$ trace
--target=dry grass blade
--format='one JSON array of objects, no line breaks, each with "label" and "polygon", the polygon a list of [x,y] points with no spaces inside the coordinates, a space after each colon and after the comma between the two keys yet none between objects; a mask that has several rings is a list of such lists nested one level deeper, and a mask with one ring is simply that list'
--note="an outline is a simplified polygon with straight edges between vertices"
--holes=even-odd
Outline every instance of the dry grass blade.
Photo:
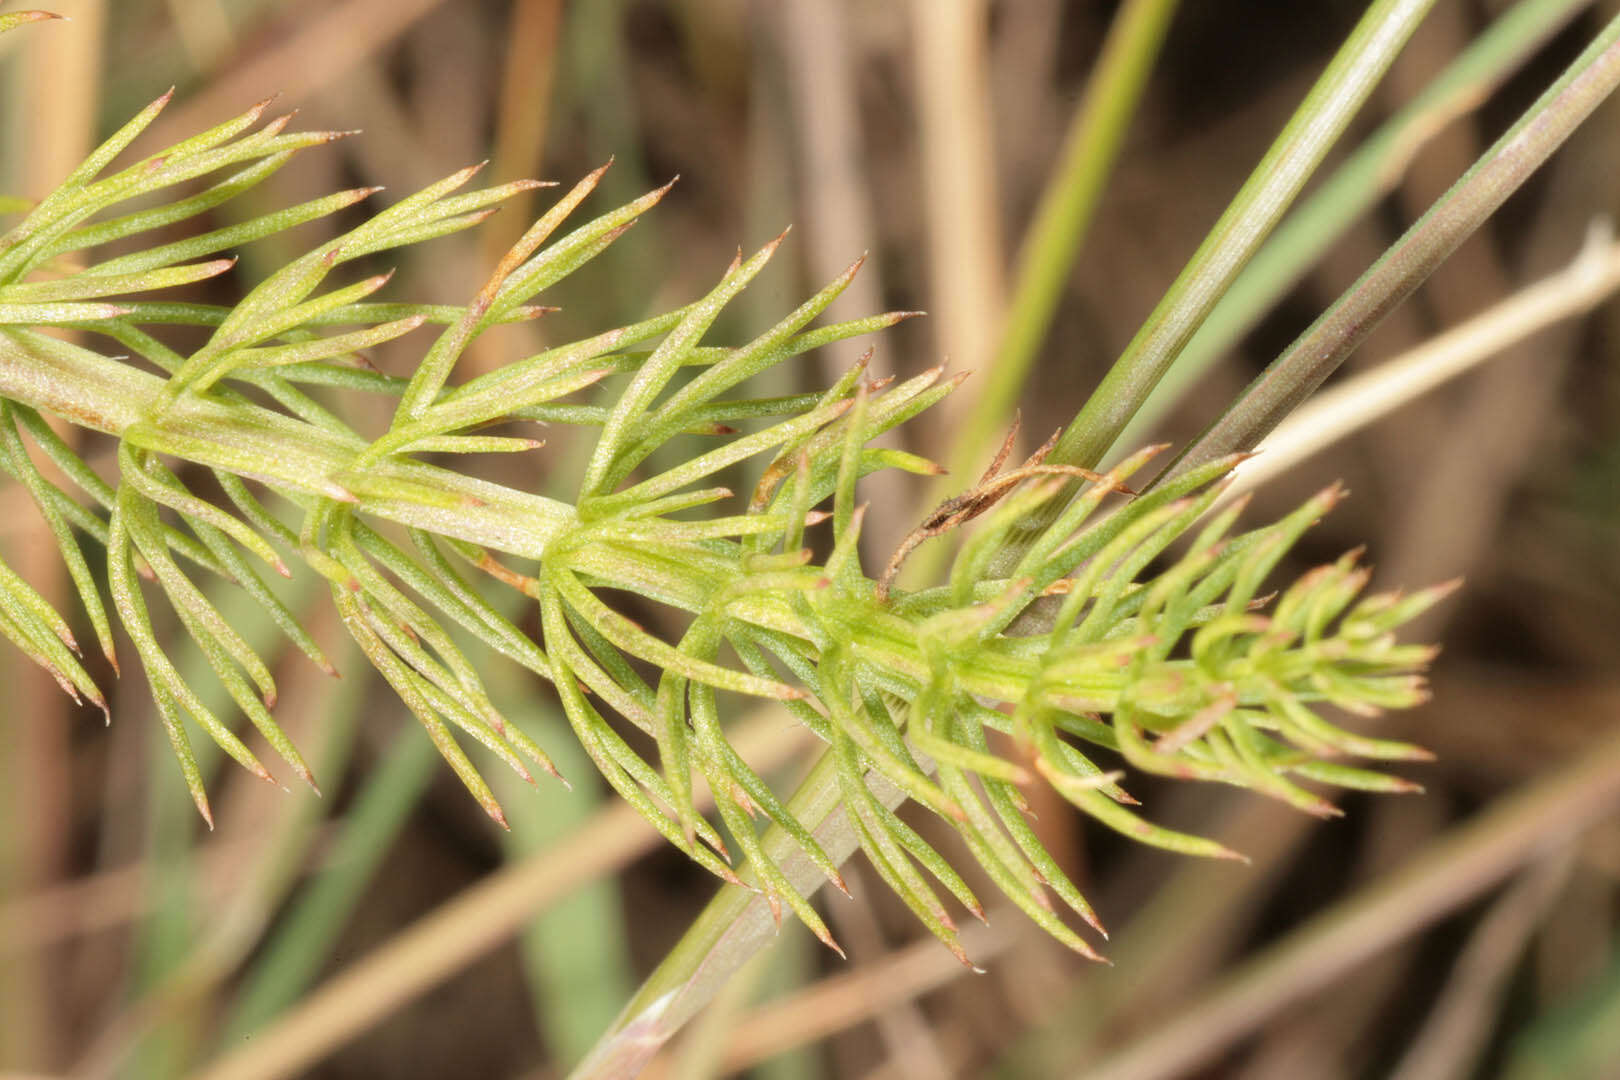
[{"label": "dry grass blade", "polygon": [[[301,1003],[239,1050],[226,1054],[195,1074],[197,1080],[265,1080],[296,1075],[515,934],[539,911],[579,886],[611,873],[660,843],[660,837],[631,806],[620,803],[602,811],[560,845],[488,877],[392,938],[386,945],[307,995]],[[779,720],[764,717],[739,728],[733,738],[737,750],[761,771],[770,771],[804,751],[806,740],[784,738]]]},{"label": "dry grass blade", "polygon": [[1409,352],[1330,387],[1299,407],[1263,441],[1256,455],[1239,466],[1227,499],[1258,488],[1349,434],[1359,430],[1551,324],[1591,310],[1620,289],[1620,247],[1605,224],[1594,226],[1578,258],[1565,269],[1523,289],[1480,315]]},{"label": "dry grass blade", "polygon": [[1474,819],[1448,833],[1401,870],[1315,918],[1238,968],[1209,994],[1088,1070],[1088,1080],[1170,1080],[1200,1066],[1254,1031],[1284,1007],[1330,985],[1345,972],[1473,899],[1552,846],[1568,842],[1620,810],[1620,734],[1612,734],[1557,772],[1505,798]]}]

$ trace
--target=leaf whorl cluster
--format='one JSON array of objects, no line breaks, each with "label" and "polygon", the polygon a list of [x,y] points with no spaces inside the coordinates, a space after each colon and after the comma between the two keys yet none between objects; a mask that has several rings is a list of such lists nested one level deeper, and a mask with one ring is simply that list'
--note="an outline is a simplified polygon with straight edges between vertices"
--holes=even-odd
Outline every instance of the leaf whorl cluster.
[{"label": "leaf whorl cluster", "polygon": [[[1041,453],[1007,473],[1001,455],[978,485],[934,514],[875,579],[863,566],[857,481],[877,469],[937,472],[930,462],[871,442],[951,392],[936,370],[902,382],[868,377],[865,358],[825,392],[776,398],[735,397],[745,380],[816,347],[896,323],[904,312],[811,328],[859,269],[859,262],[760,337],[733,349],[702,344],[715,318],[764,266],[781,239],[731,266],[710,294],[685,307],[451,382],[460,355],[487,329],[544,313],[534,297],[605,249],[664,195],[664,188],[552,239],[602,173],[593,173],[562,197],[513,247],[471,303],[460,307],[372,302],[386,274],[322,290],[342,263],[476,225],[528,181],[461,194],[476,168],[456,173],[286,265],[230,307],[124,298],[222,274],[235,247],[352,205],[373,192],[358,189],[106,260],[86,254],[215,210],[335,133],[286,133],[286,117],[258,126],[264,106],[114,173],[108,167],[164,106],[166,96],[141,113],[0,240],[0,459],[49,524],[101,649],[116,668],[111,619],[82,537],[102,546],[111,605],[135,648],[194,800],[210,815],[189,731],[197,727],[252,772],[271,778],[248,744],[184,680],[154,630],[147,597],[160,594],[246,717],[295,774],[315,782],[270,712],[277,691],[268,666],[213,605],[208,577],[243,588],[311,660],[330,669],[322,650],[260,576],[296,558],[323,577],[348,633],[424,726],[453,770],[497,821],[502,811],[459,739],[469,737],[523,776],[552,764],[528,734],[502,717],[457,639],[473,638],[549,681],[574,731],[610,784],[669,839],[719,876],[737,882],[720,829],[698,811],[697,778],[714,793],[719,819],[775,910],[784,902],[831,945],[826,927],[761,844],[760,819],[778,826],[840,888],[838,867],[779,795],[731,747],[721,714],[737,696],[781,702],[830,747],[845,808],[874,867],[934,933],[962,955],[941,888],[978,916],[984,909],[954,866],[894,810],[903,794],[958,833],[988,879],[1057,938],[1091,956],[1090,946],[1056,915],[1051,893],[1095,926],[1095,915],[1029,826],[1025,789],[1041,781],[1100,822],[1146,843],[1207,857],[1232,854],[1213,841],[1169,831],[1138,817],[1116,761],[1144,772],[1247,786],[1321,815],[1334,808],[1303,782],[1394,792],[1413,785],[1342,761],[1420,759],[1419,748],[1348,732],[1323,715],[1324,705],[1363,714],[1417,703],[1431,649],[1396,643],[1393,631],[1445,592],[1359,598],[1368,576],[1352,556],[1306,575],[1262,607],[1261,584],[1292,543],[1338,499],[1330,488],[1275,525],[1234,534],[1239,506],[1218,506],[1234,456],[1134,496],[1125,484],[1156,452],[1143,450],[1103,475],[1045,465]],[[513,420],[591,425],[601,431],[572,504],[512,490],[424,461],[421,456],[524,451],[536,440],[477,432]],[[65,617],[0,562],[0,631],[75,695],[106,709]],[[906,551],[977,518],[942,585],[906,593],[889,586]],[[399,398],[387,432],[367,439],[308,391],[330,385]],[[356,352],[430,324],[438,334],[409,379],[377,373]],[[106,481],[44,420],[47,413],[115,437],[116,474]],[[485,576],[517,589],[537,603],[543,636],[536,642],[474,583]],[[674,610],[681,632],[670,641],[632,621],[606,598],[623,590]],[[753,458],[766,463],[744,507],[721,513],[720,475]],[[182,355],[151,333],[165,324],[206,328],[206,344]],[[655,451],[691,432],[713,438],[706,451],[654,468]],[[71,328],[110,339],[129,355],[115,358],[46,331]],[[1005,566],[1016,530],[1055,504],[1054,519]],[[145,209],[125,203],[202,177],[208,185]],[[638,753],[620,730],[627,722],[657,741],[656,763]],[[603,379],[615,387],[598,405],[579,396]],[[229,505],[192,490],[209,475]]]}]

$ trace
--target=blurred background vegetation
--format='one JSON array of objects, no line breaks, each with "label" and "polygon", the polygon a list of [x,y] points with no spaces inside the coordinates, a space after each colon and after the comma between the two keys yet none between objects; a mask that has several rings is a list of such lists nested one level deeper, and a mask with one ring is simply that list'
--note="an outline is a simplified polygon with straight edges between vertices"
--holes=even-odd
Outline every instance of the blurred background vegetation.
[{"label": "blurred background vegetation", "polygon": [[[1486,369],[1387,418],[1259,491],[1252,519],[1271,519],[1338,477],[1356,496],[1305,540],[1291,573],[1365,541],[1381,587],[1467,575],[1469,586],[1421,629],[1445,641],[1432,703],[1395,721],[1391,733],[1435,748],[1438,764],[1408,771],[1427,795],[1346,799],[1347,818],[1325,825],[1247,792],[1141,784],[1159,820],[1211,834],[1253,857],[1252,866],[1193,863],[1085,829],[1061,803],[1042,804],[1040,827],[1113,930],[1113,969],[1085,965],[1014,914],[963,940],[987,973],[969,976],[856,861],[849,878],[860,903],[826,905],[849,962],[825,952],[795,923],[653,1067],[658,1076],[1080,1076],[1105,1053],[1153,1044],[1174,1015],[1204,1017],[1205,1077],[1620,1075],[1620,824],[1611,779],[1570,770],[1620,717],[1620,306],[1609,304],[1512,348]],[[794,224],[791,244],[728,316],[730,336],[759,329],[866,249],[874,258],[835,311],[930,310],[877,342],[879,373],[987,367],[996,354],[1013,265],[1116,6],[1101,0],[57,0],[74,22],[31,27],[1,39],[0,191],[41,197],[102,137],[173,83],[178,97],[140,146],[149,152],[278,92],[304,127],[362,128],[365,134],[308,154],[227,211],[245,216],[356,184],[387,184],[386,201],[486,156],[494,182],[526,175],[570,182],[612,156],[598,211],[680,175],[671,198],[600,259],[545,298],[563,311],[489,343],[474,364],[664,309],[703,293],[733,255]],[[214,775],[216,832],[201,831],[137,674],[118,685],[109,729],[14,652],[0,650],[0,1070],[89,1076],[274,1075],[204,1067],[274,1034],[295,1048],[288,1076],[561,1076],[711,895],[713,882],[602,794],[545,692],[514,669],[491,670],[491,689],[558,759],[575,790],[502,791],[514,830],[498,836],[368,666],[337,654],[341,683],[287,656],[278,716],[310,756],[327,796],[274,791],[229,768]],[[1200,0],[1180,6],[1022,398],[1025,440],[1037,442],[1076,412],[1361,12],[1357,0]],[[1155,436],[1184,442],[1449,184],[1614,12],[1588,4],[1504,86],[1427,135],[1390,190],[1256,329],[1165,415]],[[1498,302],[1573,257],[1591,218],[1620,211],[1620,109],[1611,102],[1351,360],[1369,367]],[[1441,0],[1345,141],[1346,152],[1408,100],[1508,3]],[[460,304],[545,195],[474,230],[402,255],[394,295]],[[6,558],[49,597],[66,587],[46,530],[8,485],[0,525]],[[1492,836],[1545,825],[1523,791],[1560,791],[1594,828],[1548,833],[1532,861],[1467,861]],[[874,478],[873,552],[890,550],[940,492]],[[503,480],[561,494],[576,474],[580,440],[562,432]],[[909,431],[909,448],[940,459],[988,460],[994,445],[959,448],[960,405]],[[786,784],[812,753],[784,720],[763,716],[748,731]],[[235,281],[251,280],[319,240],[318,225],[243,250]],[[304,581],[309,622],[324,645],[344,648],[324,595]],[[864,342],[811,363],[841,371]],[[386,371],[411,362],[409,346],[378,354]]]}]

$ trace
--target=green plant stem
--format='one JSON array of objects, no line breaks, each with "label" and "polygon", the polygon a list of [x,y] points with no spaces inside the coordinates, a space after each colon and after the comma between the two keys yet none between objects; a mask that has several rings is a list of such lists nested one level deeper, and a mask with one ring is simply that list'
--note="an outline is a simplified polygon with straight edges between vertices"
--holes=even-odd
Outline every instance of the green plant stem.
[{"label": "green plant stem", "polygon": [[[0,396],[108,433],[142,447],[259,480],[296,501],[338,497],[358,512],[523,558],[540,559],[550,543],[576,525],[575,510],[568,504],[409,460],[384,459],[350,471],[366,444],[256,406],[189,397],[179,399],[158,421],[145,421],[142,410],[166,385],[154,376],[48,338],[0,334]],[[588,559],[581,565],[603,584],[627,588],[691,613],[704,611],[716,592],[729,584],[729,566],[718,572],[699,563],[671,566],[632,544],[617,545],[611,558]],[[957,675],[963,691],[1004,701],[1019,701],[1037,672],[1034,659],[1010,653],[963,664]],[[861,620],[848,624],[849,644],[889,671],[923,684],[930,678],[930,663],[915,640],[894,640]],[[746,622],[808,641],[815,636],[788,598],[759,592],[732,602],[730,614]],[[1088,685],[1094,706],[1110,710],[1131,676],[1121,669],[1097,674]]]},{"label": "green plant stem", "polygon": [[[429,465],[384,461],[367,466],[372,481],[403,481],[421,490],[425,497],[415,500],[393,495],[358,496],[331,478],[345,471],[367,445],[263,409],[184,398],[169,408],[154,438],[171,432],[185,440],[184,455],[190,460],[262,481],[289,496],[358,498],[365,513],[520,556],[537,558],[572,515],[572,507],[555,500],[520,492]],[[166,384],[163,379],[79,349],[53,348],[45,338],[25,342],[10,334],[0,336],[0,395],[123,439],[156,402]]]},{"label": "green plant stem", "polygon": [[1021,246],[1001,341],[982,386],[979,399],[947,463],[951,473],[962,477],[973,473],[984,448],[997,443],[1048,329],[1070,270],[1087,235],[1103,191],[1179,0],[1130,0],[1117,12],[1069,129],[1059,164],[1047,183]]},{"label": "green plant stem", "polygon": [[1198,437],[1163,474],[1167,479],[1234,450],[1251,449],[1343,362],[1389,311],[1408,296],[1536,170],[1620,83],[1620,17],[1616,17],[1557,81],[1376,263],[1247,388],[1234,405]]},{"label": "green plant stem", "polygon": [[1284,213],[1432,5],[1432,0],[1377,0],[1370,7],[1213,228],[1061,438],[1050,460],[1059,463],[1093,468],[1135,414],[1174,359]]},{"label": "green plant stem", "polygon": [[1427,86],[1374,133],[1283,221],[1217,304],[1114,445],[1120,449],[1145,443],[1152,427],[1185,390],[1236,343],[1318,261],[1347,230],[1397,184],[1424,145],[1452,121],[1474,109],[1553,36],[1590,5],[1592,0],[1522,0],[1499,18],[1450,63]]},{"label": "green plant stem", "polygon": [[225,1025],[221,1043],[228,1046],[247,1040],[277,1013],[297,999],[322,966],[344,924],[392,843],[402,822],[427,786],[440,759],[431,743],[419,730],[404,729],[360,792],[354,809],[346,816],[328,869],[324,870],[268,940],[260,962],[244,980]]},{"label": "green plant stem", "polygon": [[[1075,418],[1068,424],[1047,462],[1090,469],[1099,463],[1230,285],[1270,233],[1433,4],[1433,0],[1375,0],[1363,16],[1222,215]],[[1050,523],[1078,486],[1070,483],[1064,495],[1031,514],[1010,539],[993,566],[1004,572],[1017,564],[1041,530]]]},{"label": "green plant stem", "polygon": [[1620,289],[1620,247],[1604,227],[1593,230],[1579,256],[1567,267],[1533,284],[1462,324],[1374,368],[1348,376],[1320,391],[1297,409],[1261,442],[1261,454],[1239,466],[1224,499],[1259,487],[1355,431],[1374,423],[1424,394],[1469,371],[1551,325],[1591,310]]}]

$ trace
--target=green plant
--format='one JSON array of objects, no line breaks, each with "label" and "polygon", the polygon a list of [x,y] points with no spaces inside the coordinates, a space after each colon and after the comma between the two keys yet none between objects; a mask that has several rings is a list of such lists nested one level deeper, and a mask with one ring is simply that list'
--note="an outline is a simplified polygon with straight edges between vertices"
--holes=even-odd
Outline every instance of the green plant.
[{"label": "green plant", "polygon": [[[751,820],[763,814],[818,875],[837,884],[844,851],[813,833],[837,802],[875,867],[927,926],[960,954],[951,917],[927,878],[982,915],[962,876],[893,810],[910,797],[956,830],[988,877],[1051,934],[1089,956],[1091,947],[1054,913],[1048,889],[1094,926],[1093,912],[1027,827],[1019,787],[1040,777],[1089,815],[1142,841],[1193,854],[1229,856],[1219,844],[1156,827],[1129,810],[1121,775],[1093,762],[1090,743],[1147,772],[1245,785],[1323,815],[1333,807],[1298,779],[1386,791],[1412,785],[1331,758],[1415,759],[1422,750],[1341,730],[1317,711],[1321,702],[1363,712],[1415,703],[1429,648],[1397,644],[1392,633],[1446,590],[1356,600],[1367,576],[1350,556],[1298,580],[1262,615],[1256,602],[1268,571],[1338,496],[1332,487],[1272,526],[1231,536],[1240,507],[1216,508],[1225,479],[1247,450],[1544,157],[1614,83],[1614,26],[1457,191],[1173,468],[1136,494],[1125,486],[1156,454],[1142,450],[1099,472],[1104,454],[1327,150],[1428,5],[1378,2],[1144,332],[1071,428],[1010,469],[1011,436],[977,484],[943,504],[876,574],[862,567],[857,481],[879,468],[934,474],[931,462],[869,444],[954,389],[934,371],[899,384],[867,378],[863,362],[823,393],[769,399],[727,396],[749,378],[818,346],[893,324],[904,313],[808,328],[855,274],[859,263],[759,338],[733,349],[701,344],[714,319],[762,268],[777,242],[729,268],[711,294],[679,310],[542,352],[452,386],[454,366],[472,341],[495,325],[542,315],[535,295],[605,249],[665,194],[663,188],[547,243],[601,174],[583,180],[525,234],[467,306],[373,303],[386,274],[316,294],[338,264],[475,225],[526,182],[458,195],[475,170],[461,171],[290,263],[229,307],[123,298],[227,272],[222,252],[353,204],[371,192],[346,192],[190,239],[76,265],[79,254],[194,216],[240,194],[331,133],[286,134],[284,118],[254,131],[264,106],[116,173],[109,166],[164,106],[154,102],[0,240],[0,394],[7,465],[51,525],[101,648],[115,665],[110,618],[74,528],[103,544],[112,606],[135,646],[194,801],[210,815],[186,720],[266,780],[270,771],[179,675],[153,626],[140,576],[154,582],[241,710],[296,774],[315,781],[268,711],[276,692],[267,666],[192,582],[198,570],[241,585],[317,664],[326,659],[246,556],[286,575],[289,553],[325,579],[350,636],[426,727],[452,769],[497,822],[503,813],[452,726],[528,778],[526,759],[549,771],[546,753],[498,712],[460,641],[474,639],[550,681],[575,732],[608,781],[674,843],[717,875],[789,908],[832,944],[785,852]],[[535,451],[533,439],[481,430],[519,420],[600,427],[576,497],[567,504],[484,482],[422,456]],[[831,748],[800,800],[779,798],[728,744],[716,692],[781,700]],[[105,707],[64,618],[7,570],[0,630],[72,692]],[[307,390],[318,385],[399,398],[386,433],[366,439]],[[947,540],[978,519],[938,585],[900,592],[891,580],[912,545]],[[356,352],[430,324],[443,327],[408,380],[370,371]],[[43,419],[48,413],[115,438],[118,484],[107,484]],[[544,630],[538,644],[468,581],[481,571],[536,602]],[[684,613],[678,641],[650,635],[608,601],[621,591]],[[717,793],[720,821],[747,859],[747,879],[733,871],[720,831],[696,810],[694,771]],[[767,462],[731,514],[696,513],[734,496],[720,484],[749,458]],[[125,201],[229,170],[201,192],[118,214]],[[203,329],[208,343],[182,354],[147,330],[165,324]],[[605,714],[609,711],[657,740],[658,767],[638,755]],[[25,439],[101,509],[87,509],[34,463]],[[135,359],[114,358],[41,328],[108,337]],[[193,491],[210,473],[235,513]],[[614,388],[599,404],[572,401],[600,381]],[[695,455],[676,440],[710,439]]]}]

